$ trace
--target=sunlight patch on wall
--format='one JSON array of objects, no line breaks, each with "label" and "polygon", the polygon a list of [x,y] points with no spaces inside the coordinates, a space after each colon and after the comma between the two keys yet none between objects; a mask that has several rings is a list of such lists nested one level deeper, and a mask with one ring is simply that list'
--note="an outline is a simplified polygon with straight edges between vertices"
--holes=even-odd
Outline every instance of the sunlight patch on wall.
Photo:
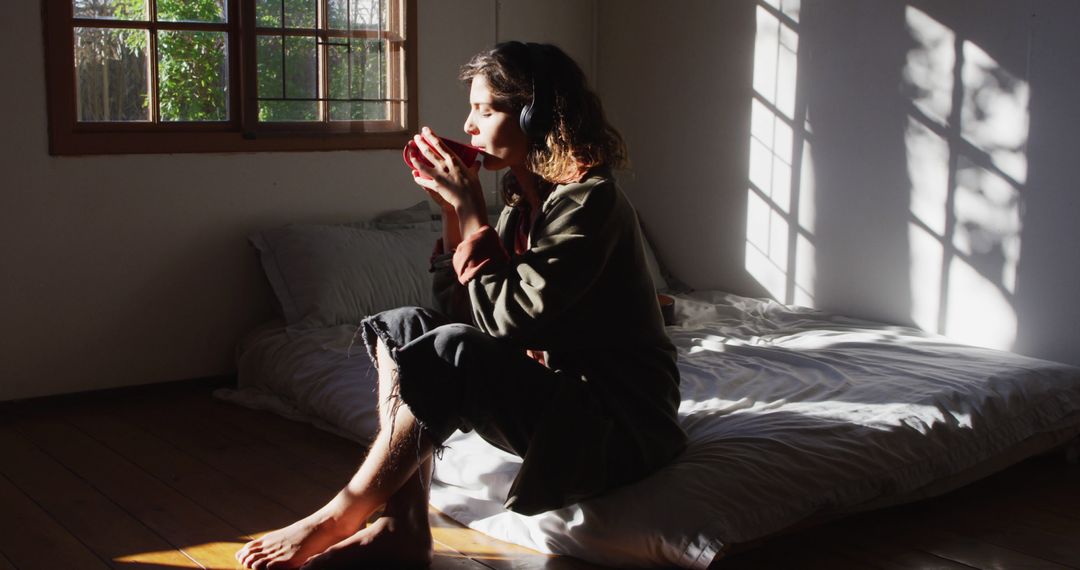
[{"label": "sunlight patch on wall", "polygon": [[911,183],[910,212],[912,219],[908,224],[909,248],[911,257],[909,277],[912,291],[911,319],[922,329],[940,333],[938,323],[941,308],[937,285],[941,283],[944,249],[940,237],[945,235],[949,172],[949,153],[947,141],[913,118],[909,116],[906,137],[908,172]]},{"label": "sunlight patch on wall", "polygon": [[984,50],[915,7],[906,8],[906,23],[916,46],[908,52],[904,73],[912,104],[905,136],[911,190],[909,232],[913,321],[926,330],[941,333],[961,341],[994,348],[1011,349],[1016,337],[1017,317],[1013,303],[1021,248],[1022,196],[1027,174],[1026,148],[1029,124],[1029,85],[1005,69]]},{"label": "sunlight patch on wall", "polygon": [[809,128],[805,108],[800,108],[796,94],[799,37],[798,30],[800,0],[763,0],[757,7],[750,145],[745,268],[774,298],[782,302],[809,305],[813,304],[814,254],[812,226],[813,209],[808,203],[813,199],[812,184],[812,172],[807,168],[810,159]]}]

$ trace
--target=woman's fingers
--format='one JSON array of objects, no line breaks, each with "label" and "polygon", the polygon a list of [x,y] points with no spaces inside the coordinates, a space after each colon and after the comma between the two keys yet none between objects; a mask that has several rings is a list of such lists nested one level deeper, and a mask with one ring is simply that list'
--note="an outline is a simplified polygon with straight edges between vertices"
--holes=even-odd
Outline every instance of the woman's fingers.
[{"label": "woman's fingers", "polygon": [[445,160],[451,163],[456,155],[447,149],[441,140],[430,128],[425,126],[421,131],[421,138]]},{"label": "woman's fingers", "polygon": [[418,170],[414,170],[413,173],[414,182],[425,189],[434,190],[437,188],[438,184],[432,177],[424,176],[422,172]]},{"label": "woman's fingers", "polygon": [[416,156],[411,161],[414,167],[412,173],[415,183],[426,191],[441,205],[456,205],[472,199],[470,197],[480,186],[478,174],[480,162],[467,166],[429,128],[423,127],[422,134],[414,135],[414,141],[421,155],[432,164],[425,164]]},{"label": "woman's fingers", "polygon": [[[418,147],[427,159],[440,170],[449,175],[452,168],[465,169],[465,165],[457,155],[449,149],[437,135],[428,127],[423,127],[421,134],[414,136]],[[425,151],[425,147],[429,150]]]},{"label": "woman's fingers", "polygon": [[450,160],[446,155],[446,150],[439,139],[433,135],[427,135],[431,132],[426,126],[424,129],[424,135],[414,135],[414,139],[420,152],[428,161],[437,166]]},{"label": "woman's fingers", "polygon": [[412,165],[414,171],[418,171],[428,176],[436,170],[430,161],[426,163],[418,157],[413,156],[411,160]]}]

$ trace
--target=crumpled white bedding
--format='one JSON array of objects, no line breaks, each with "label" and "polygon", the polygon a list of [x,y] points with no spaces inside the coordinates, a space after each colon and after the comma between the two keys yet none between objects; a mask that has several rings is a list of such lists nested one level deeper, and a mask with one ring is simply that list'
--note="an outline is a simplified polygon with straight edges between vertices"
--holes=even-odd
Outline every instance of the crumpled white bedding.
[{"label": "crumpled white bedding", "polygon": [[[546,552],[567,554],[617,567],[666,566],[705,568],[730,545],[750,541],[804,521],[937,495],[1080,435],[1080,369],[993,350],[965,346],[913,329],[882,325],[713,291],[676,296],[677,326],[667,328],[679,349],[682,380],[681,420],[691,439],[688,449],[675,462],[646,479],[577,505],[531,517],[508,512],[500,506],[521,460],[488,445],[473,434],[454,434],[437,466],[430,503],[453,518],[495,537]],[[240,401],[259,390],[250,386],[223,396]],[[323,346],[344,345],[341,331],[327,335]],[[308,355],[308,377],[318,376]],[[306,406],[315,416],[328,417],[315,406]]]}]

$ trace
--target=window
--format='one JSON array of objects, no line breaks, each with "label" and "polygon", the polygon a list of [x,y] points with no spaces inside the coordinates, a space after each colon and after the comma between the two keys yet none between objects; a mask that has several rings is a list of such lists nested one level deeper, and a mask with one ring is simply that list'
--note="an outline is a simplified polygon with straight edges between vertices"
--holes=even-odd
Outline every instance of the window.
[{"label": "window", "polygon": [[82,154],[396,148],[403,146],[416,128],[415,0],[45,0],[46,50],[51,154]]}]

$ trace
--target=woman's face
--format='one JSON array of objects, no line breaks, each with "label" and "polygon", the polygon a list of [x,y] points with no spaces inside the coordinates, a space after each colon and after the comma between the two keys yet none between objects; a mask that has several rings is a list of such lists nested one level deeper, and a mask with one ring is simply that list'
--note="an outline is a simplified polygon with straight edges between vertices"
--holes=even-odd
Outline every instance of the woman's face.
[{"label": "woman's face", "polygon": [[500,102],[495,101],[490,91],[488,82],[484,76],[478,75],[472,79],[470,94],[470,112],[464,124],[464,131],[470,135],[472,145],[479,147],[490,156],[484,158],[484,168],[488,170],[497,170],[508,167],[523,166],[528,150],[528,140],[518,123],[518,114]]}]

